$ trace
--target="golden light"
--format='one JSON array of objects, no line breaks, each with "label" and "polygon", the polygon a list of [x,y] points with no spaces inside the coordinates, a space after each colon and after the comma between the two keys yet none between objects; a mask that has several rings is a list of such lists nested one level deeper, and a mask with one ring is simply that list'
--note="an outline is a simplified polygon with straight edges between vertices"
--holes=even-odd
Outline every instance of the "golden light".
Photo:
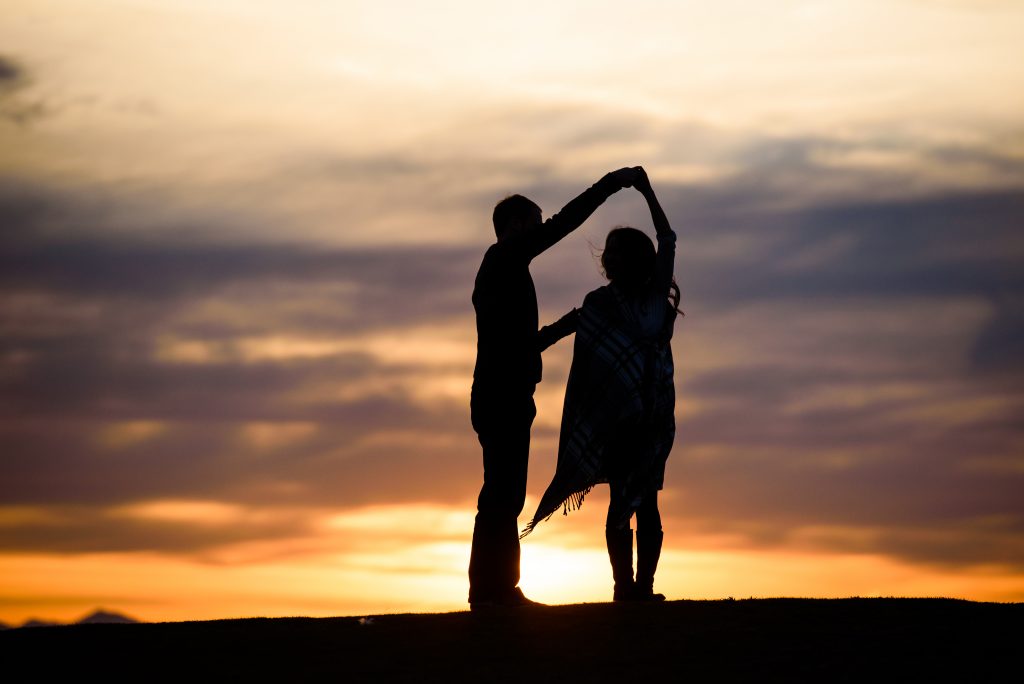
[{"label": "golden light", "polygon": [[[321,512],[319,533],[307,538],[244,543],[192,558],[156,553],[100,553],[68,556],[32,553],[0,555],[6,601],[0,604],[0,619],[14,624],[33,616],[70,621],[101,605],[151,621],[256,616],[374,614],[393,612],[467,610],[467,573],[473,514],[465,508],[428,505],[370,507],[350,512]],[[1007,601],[1024,599],[1020,577],[1001,568],[945,569],[908,564],[878,555],[745,548],[739,539],[696,535],[684,546],[666,546],[656,575],[656,588],[673,600],[789,596],[940,596]],[[523,542],[521,586],[529,598],[551,604],[610,601],[612,586],[611,572],[603,542],[600,504],[584,515],[551,520]],[[125,515],[206,525],[266,523],[267,516],[215,503],[161,501],[123,509]],[[0,524],[21,524],[39,518],[29,511],[12,510],[0,517]]]}]

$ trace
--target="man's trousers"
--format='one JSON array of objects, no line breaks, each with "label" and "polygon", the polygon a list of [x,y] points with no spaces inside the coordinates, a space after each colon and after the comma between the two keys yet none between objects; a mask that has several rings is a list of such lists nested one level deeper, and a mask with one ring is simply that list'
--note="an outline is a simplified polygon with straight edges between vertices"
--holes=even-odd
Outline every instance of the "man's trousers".
[{"label": "man's trousers", "polygon": [[470,589],[469,602],[500,599],[513,591],[520,579],[520,553],[518,519],[525,503],[531,428],[536,412],[532,391],[513,394],[481,391],[474,387],[471,403],[472,422],[483,450],[484,481],[478,499],[478,510],[475,521],[469,570]]}]

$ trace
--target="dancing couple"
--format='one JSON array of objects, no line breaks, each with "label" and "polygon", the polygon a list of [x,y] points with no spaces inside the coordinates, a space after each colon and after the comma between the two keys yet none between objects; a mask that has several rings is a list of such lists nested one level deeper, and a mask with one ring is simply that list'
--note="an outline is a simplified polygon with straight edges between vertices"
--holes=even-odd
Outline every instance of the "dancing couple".
[{"label": "dancing couple", "polygon": [[[670,341],[679,303],[679,290],[673,278],[675,238],[643,167],[628,167],[609,173],[544,222],[538,205],[518,194],[497,203],[492,218],[497,240],[485,253],[473,290],[478,339],[470,414],[483,451],[484,481],[478,500],[469,570],[471,609],[534,605],[518,588],[520,555],[518,519],[525,502],[531,426],[536,413],[533,395],[542,373],[541,352],[563,337],[575,333],[574,353],[565,396],[556,471],[522,537],[560,508],[575,510],[595,484],[609,483],[610,498],[605,535],[613,574],[615,601],[664,601],[652,588],[663,539],[657,499],[675,432],[673,368]],[[600,261],[609,283],[587,294],[581,306],[539,330],[537,296],[529,268],[531,260],[577,228],[612,194],[632,186],[647,200],[657,236],[657,248],[643,231],[623,226],[610,231]],[[637,519],[637,568],[634,580],[631,518]]]}]

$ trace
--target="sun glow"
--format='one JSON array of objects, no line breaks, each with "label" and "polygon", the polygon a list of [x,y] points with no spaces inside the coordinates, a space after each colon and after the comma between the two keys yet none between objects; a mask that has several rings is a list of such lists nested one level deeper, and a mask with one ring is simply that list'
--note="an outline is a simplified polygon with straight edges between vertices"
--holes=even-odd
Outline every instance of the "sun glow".
[{"label": "sun glow", "polygon": [[528,542],[523,545],[521,553],[521,585],[530,598],[546,603],[557,604],[607,600],[610,584],[610,569],[607,553],[602,549],[572,549],[542,544],[532,544]]}]

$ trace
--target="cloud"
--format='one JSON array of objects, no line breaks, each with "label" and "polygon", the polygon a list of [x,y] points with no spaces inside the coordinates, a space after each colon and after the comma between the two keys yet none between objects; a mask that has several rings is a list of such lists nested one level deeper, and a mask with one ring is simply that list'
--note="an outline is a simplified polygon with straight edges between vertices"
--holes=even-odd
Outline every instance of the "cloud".
[{"label": "cloud", "polygon": [[21,63],[7,56],[0,55],[0,120],[5,119],[21,127],[26,126],[49,113],[49,109],[42,100],[30,100],[23,97],[23,92],[30,83],[29,73]]},{"label": "cloud", "polygon": [[[748,238],[759,249],[741,264],[731,263],[734,276],[727,279],[720,273],[695,273],[696,287],[706,288],[700,293],[726,305],[731,301],[749,302],[759,299],[796,298],[803,299],[854,296],[903,297],[980,296],[989,297],[997,293],[1019,291],[1022,284],[1014,266],[1023,254],[1013,234],[1012,219],[1024,210],[1024,201],[1018,193],[930,198],[914,202],[850,205],[762,218],[730,227],[724,233],[738,243]],[[767,231],[773,236],[770,245],[758,241]],[[704,264],[695,264],[696,269],[709,268]],[[801,258],[814,260],[804,265]],[[833,248],[835,253],[820,253]]]},{"label": "cloud", "polygon": [[225,516],[222,521],[206,512],[204,519],[162,519],[158,517],[132,514],[130,509],[50,506],[33,519],[20,521],[17,525],[0,525],[0,548],[24,552],[72,553],[159,552],[194,554],[224,546],[256,540],[282,540],[310,533],[311,521],[305,516],[275,511],[273,516]]},{"label": "cloud", "polygon": [[[216,329],[233,327],[286,328],[291,324],[328,332],[354,331],[465,315],[469,309],[466,283],[471,283],[481,250],[477,248],[432,246],[327,249],[301,244],[213,244],[184,241],[174,235],[136,237],[78,230],[77,226],[93,226],[105,220],[102,211],[78,199],[43,195],[39,190],[14,185],[0,192],[0,217],[10,228],[0,238],[0,285],[9,302],[13,296],[39,295],[77,303],[108,309],[111,322],[116,322],[118,311],[130,311],[133,328],[153,324],[153,319],[166,317],[180,307],[217,299],[244,316],[227,321],[204,321],[206,335],[216,336]],[[266,318],[269,305],[276,308],[273,324],[252,322],[244,317],[246,310]]]},{"label": "cloud", "polygon": [[7,87],[11,84],[18,82],[23,78],[23,71],[17,63],[7,57],[0,55],[0,86]]},{"label": "cloud", "polygon": [[1009,374],[1011,378],[1018,376],[1021,370],[1020,360],[1024,349],[1024,303],[1021,299],[1018,287],[1005,295],[1001,292],[993,297],[995,309],[995,314],[978,335],[970,352],[971,365],[976,370],[994,375],[999,374]]}]

